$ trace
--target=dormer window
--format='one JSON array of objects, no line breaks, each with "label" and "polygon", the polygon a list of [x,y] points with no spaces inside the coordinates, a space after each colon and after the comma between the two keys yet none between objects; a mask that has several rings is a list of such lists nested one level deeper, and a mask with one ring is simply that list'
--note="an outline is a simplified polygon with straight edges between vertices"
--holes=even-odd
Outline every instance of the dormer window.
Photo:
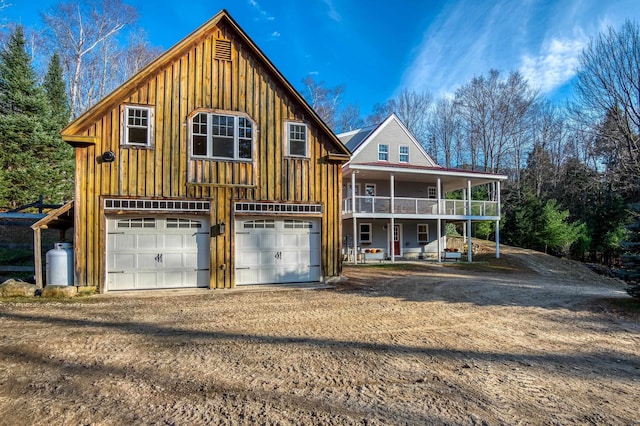
[{"label": "dormer window", "polygon": [[389,145],[387,144],[379,144],[378,147],[378,160],[381,161],[389,161]]},{"label": "dormer window", "polygon": [[128,105],[123,107],[123,145],[143,147],[151,147],[153,144],[153,137],[154,111],[152,107],[133,106]]}]

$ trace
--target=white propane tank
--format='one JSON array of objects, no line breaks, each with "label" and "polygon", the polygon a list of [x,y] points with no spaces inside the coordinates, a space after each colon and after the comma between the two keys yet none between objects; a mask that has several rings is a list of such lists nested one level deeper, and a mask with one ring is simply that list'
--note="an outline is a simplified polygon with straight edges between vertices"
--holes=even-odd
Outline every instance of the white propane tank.
[{"label": "white propane tank", "polygon": [[73,249],[71,243],[54,243],[54,248],[46,253],[46,285],[73,285]]}]

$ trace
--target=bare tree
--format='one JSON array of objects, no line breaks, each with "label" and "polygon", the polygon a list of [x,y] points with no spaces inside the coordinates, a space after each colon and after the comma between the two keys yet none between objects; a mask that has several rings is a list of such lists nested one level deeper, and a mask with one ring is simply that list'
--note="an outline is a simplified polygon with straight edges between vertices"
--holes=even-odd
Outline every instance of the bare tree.
[{"label": "bare tree", "polygon": [[428,127],[431,137],[434,141],[435,145],[435,152],[432,147],[430,154],[438,159],[438,153],[441,152],[444,158],[444,165],[448,168],[453,167],[453,162],[454,156],[458,150],[461,135],[461,123],[459,114],[452,99],[446,98],[441,98],[436,103],[429,116]]},{"label": "bare tree", "polygon": [[[113,60],[109,44],[122,29],[137,20],[137,10],[119,0],[88,0],[59,3],[42,16],[55,47],[60,53],[70,82],[69,89],[71,100],[72,115],[76,116],[91,105],[113,87],[106,87],[109,79],[108,64]],[[99,69],[88,69],[95,66]]]},{"label": "bare tree", "polygon": [[373,109],[373,113],[366,120],[368,124],[378,124],[388,117],[391,113],[395,113],[416,138],[423,146],[427,147],[429,143],[429,133],[428,116],[432,101],[432,95],[428,92],[416,92],[405,89],[396,96],[388,100],[382,104],[376,104]]},{"label": "bare tree", "polygon": [[464,136],[470,155],[470,166],[474,168],[481,167],[484,171],[499,172],[503,167],[504,158],[515,149],[519,149],[518,144],[526,143],[527,139],[521,136],[528,130],[527,122],[528,114],[537,97],[536,93],[530,89],[525,79],[517,72],[512,72],[506,80],[501,79],[498,71],[492,69],[487,77],[476,77],[456,91],[455,102],[461,117]]},{"label": "bare tree", "polygon": [[316,82],[310,74],[303,81],[303,87],[302,94],[316,112],[322,119],[334,132],[338,133],[360,127],[363,123],[359,113],[358,107],[350,104],[344,106],[343,99],[345,88],[344,84],[332,88],[325,86],[324,81]]},{"label": "bare tree", "polygon": [[618,32],[612,27],[592,41],[586,49],[582,52],[576,86],[577,99],[574,110],[576,119],[588,124],[601,141],[608,140],[606,144],[600,143],[601,148],[615,149],[618,164],[620,171],[629,174],[640,175],[640,27],[637,22],[627,20]]}]

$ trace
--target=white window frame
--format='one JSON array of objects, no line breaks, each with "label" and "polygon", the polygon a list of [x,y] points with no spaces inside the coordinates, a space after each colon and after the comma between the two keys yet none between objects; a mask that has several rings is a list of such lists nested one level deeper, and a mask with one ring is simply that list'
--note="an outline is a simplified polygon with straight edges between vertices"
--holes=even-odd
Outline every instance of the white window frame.
[{"label": "white window frame", "polygon": [[[139,147],[152,147],[154,140],[154,123],[155,119],[154,114],[154,107],[150,106],[132,105],[124,105],[122,109],[122,146]],[[134,142],[129,142],[130,134],[129,136],[130,129],[146,129],[146,143]],[[130,124],[129,120],[131,112],[135,112],[138,111],[146,111],[146,125],[135,123]],[[139,117],[131,117],[135,120],[141,119]]]},{"label": "white window frame", "polygon": [[[389,160],[389,145],[387,144],[378,144],[378,161],[383,161],[388,162]],[[385,157],[386,158],[381,158],[381,156]],[[382,149],[384,146],[384,150]]]},{"label": "white window frame", "polygon": [[[308,158],[309,146],[308,127],[305,123],[292,121],[285,121],[285,137],[286,149],[285,151],[289,157]],[[300,143],[304,143],[304,154],[300,154],[292,153],[291,144],[292,141]],[[291,134],[294,127],[299,127],[304,129],[304,139],[293,139]]]},{"label": "white window frame", "polygon": [[[398,154],[399,152],[399,162],[402,163],[409,163],[410,159],[409,154],[410,151],[409,146],[405,145],[401,145],[400,144]],[[405,160],[403,160],[403,156],[407,156]],[[403,153],[403,149],[406,149],[406,152]]]},{"label": "white window frame", "polygon": [[[377,192],[377,185],[374,183],[365,183],[364,196],[366,197],[364,202],[371,203],[373,200],[372,196],[373,197],[375,197]],[[372,188],[372,193],[368,190]]]},{"label": "white window frame", "polygon": [[[253,161],[254,154],[256,125],[254,121],[244,114],[235,114],[231,112],[203,111],[198,111],[190,117],[188,122],[189,128],[189,151],[192,158],[199,159],[208,159],[226,161],[232,161],[249,162]],[[214,125],[214,117],[222,117],[233,120],[233,136],[217,135],[213,135]],[[232,139],[233,147],[233,156],[226,156],[214,155],[214,137]],[[206,154],[194,154],[194,136],[206,136]],[[206,133],[196,132],[194,128],[194,119],[202,114],[206,116],[206,123],[199,124],[200,128],[204,127]],[[240,157],[241,148],[241,143],[248,141],[250,144],[249,157]],[[247,132],[251,135],[241,135],[242,131]],[[217,128],[222,128],[221,124],[216,124]]]},{"label": "white window frame", "polygon": [[435,187],[431,187],[431,186],[427,188],[427,198],[432,199],[436,199],[437,197],[437,188]]},{"label": "white window frame", "polygon": [[[373,239],[372,236],[373,231],[372,224],[370,223],[361,223],[359,224],[358,235],[358,239],[359,243],[371,243]],[[363,234],[367,234],[369,235],[369,239],[365,240],[366,239],[362,239]],[[362,229],[365,227],[368,227],[368,231]]]},{"label": "white window frame", "polygon": [[[428,243],[429,241],[429,225],[427,224],[417,224],[417,239],[418,243]],[[420,236],[422,234],[426,234],[426,239],[421,239]],[[422,231],[421,232],[421,227],[425,227],[426,229]]]}]

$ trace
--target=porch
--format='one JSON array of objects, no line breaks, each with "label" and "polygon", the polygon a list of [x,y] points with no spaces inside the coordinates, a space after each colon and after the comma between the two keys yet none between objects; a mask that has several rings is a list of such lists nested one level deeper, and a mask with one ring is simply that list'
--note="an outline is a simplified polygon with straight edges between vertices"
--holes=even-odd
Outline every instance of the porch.
[{"label": "porch", "polygon": [[373,217],[377,215],[389,215],[393,214],[397,217],[409,218],[414,215],[425,219],[438,217],[455,219],[466,218],[483,218],[496,220],[499,216],[498,201],[446,199],[440,199],[408,197],[366,196],[349,196],[343,199],[342,212],[344,218],[359,217]]}]

